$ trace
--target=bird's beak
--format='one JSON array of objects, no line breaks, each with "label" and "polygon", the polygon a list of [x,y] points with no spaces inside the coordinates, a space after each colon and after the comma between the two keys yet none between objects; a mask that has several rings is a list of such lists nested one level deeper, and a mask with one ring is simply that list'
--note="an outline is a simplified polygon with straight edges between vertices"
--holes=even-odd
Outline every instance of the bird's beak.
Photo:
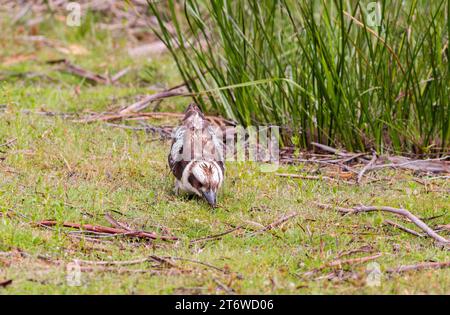
[{"label": "bird's beak", "polygon": [[214,191],[210,190],[209,191],[203,192],[202,193],[204,197],[211,206],[214,207],[216,206],[216,193]]}]

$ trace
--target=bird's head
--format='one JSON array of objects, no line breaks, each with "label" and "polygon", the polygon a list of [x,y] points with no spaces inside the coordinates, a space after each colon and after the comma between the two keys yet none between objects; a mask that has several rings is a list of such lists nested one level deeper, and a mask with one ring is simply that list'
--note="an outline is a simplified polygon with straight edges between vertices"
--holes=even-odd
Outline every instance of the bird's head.
[{"label": "bird's head", "polygon": [[217,162],[211,161],[196,161],[193,166],[189,175],[188,180],[190,185],[195,189],[197,194],[202,197],[213,207],[215,207],[217,203],[217,193],[222,183],[223,179],[223,174],[222,169]]}]

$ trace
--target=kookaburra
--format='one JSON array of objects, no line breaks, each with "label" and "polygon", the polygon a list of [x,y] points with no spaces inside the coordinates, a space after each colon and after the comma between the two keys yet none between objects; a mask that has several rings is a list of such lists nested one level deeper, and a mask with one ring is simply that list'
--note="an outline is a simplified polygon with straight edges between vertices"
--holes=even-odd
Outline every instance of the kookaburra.
[{"label": "kookaburra", "polygon": [[177,127],[172,135],[172,144],[168,159],[169,167],[176,178],[175,185],[175,192],[177,195],[181,191],[197,195],[204,198],[214,208],[217,203],[217,193],[223,182],[224,178],[224,160],[223,143],[216,134],[213,128],[207,120],[197,105],[192,102],[185,111],[185,115],[179,127]]}]

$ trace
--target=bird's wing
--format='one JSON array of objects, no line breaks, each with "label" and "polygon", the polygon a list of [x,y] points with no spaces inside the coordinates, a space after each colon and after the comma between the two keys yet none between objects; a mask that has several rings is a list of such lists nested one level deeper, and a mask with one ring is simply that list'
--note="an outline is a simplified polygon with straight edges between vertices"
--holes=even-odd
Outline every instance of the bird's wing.
[{"label": "bird's wing", "polygon": [[190,160],[208,160],[215,161],[224,172],[224,147],[222,139],[218,136],[197,105],[191,104],[186,110],[182,125],[177,128],[173,134],[173,138],[171,150],[168,159],[169,165],[173,173],[177,179],[181,179],[184,169]]},{"label": "bird's wing", "polygon": [[168,160],[169,166],[172,172],[178,180],[181,180],[182,175],[184,169],[188,163],[188,161],[183,160],[183,153],[184,141],[186,130],[186,126],[179,126],[175,131],[173,135],[172,145],[170,152],[168,156]]}]

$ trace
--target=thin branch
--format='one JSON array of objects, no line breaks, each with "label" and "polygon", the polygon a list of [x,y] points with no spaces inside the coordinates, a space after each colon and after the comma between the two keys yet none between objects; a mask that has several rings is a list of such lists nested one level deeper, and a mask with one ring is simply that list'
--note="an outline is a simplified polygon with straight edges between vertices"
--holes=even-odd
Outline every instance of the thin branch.
[{"label": "thin branch", "polygon": [[236,291],[232,288],[224,284],[217,279],[215,277],[213,280],[219,287],[220,288],[228,294],[236,294]]},{"label": "thin branch", "polygon": [[171,137],[171,133],[169,128],[167,127],[158,127],[146,124],[145,126],[141,127],[137,127],[126,125],[117,124],[109,123],[105,123],[106,125],[110,127],[123,129],[137,131],[142,131],[156,133],[160,136],[161,139],[168,139]]},{"label": "thin branch", "polygon": [[322,270],[331,267],[337,267],[341,268],[344,265],[352,265],[362,263],[369,261],[374,260],[382,256],[382,253],[378,253],[376,254],[371,256],[367,256],[342,260],[338,259],[327,263],[321,266],[320,267],[304,273],[303,276],[309,276],[313,275]]},{"label": "thin branch", "polygon": [[436,269],[449,268],[450,266],[450,261],[445,261],[447,262],[426,262],[410,265],[404,265],[396,268],[390,269],[387,270],[388,273],[401,273],[409,271],[417,270],[432,269]]},{"label": "thin branch", "polygon": [[277,220],[268,225],[261,229],[249,234],[248,236],[252,236],[263,233],[270,230],[274,229],[274,228],[279,226],[289,220],[299,215],[299,213],[297,212],[293,212],[285,216],[283,216]]},{"label": "thin branch", "polygon": [[113,228],[109,227],[92,225],[88,224],[80,224],[68,222],[59,223],[56,221],[51,221],[45,220],[37,223],[38,225],[50,227],[60,225],[67,227],[88,231],[97,232],[114,235],[122,235],[130,237],[134,237],[146,239],[159,239],[169,241],[179,240],[177,237],[156,235],[154,232],[136,231],[132,231],[124,229]]},{"label": "thin branch", "polygon": [[111,265],[119,266],[132,265],[141,264],[146,262],[155,261],[159,263],[160,264],[165,264],[171,267],[177,267],[176,265],[172,263],[166,258],[162,258],[157,256],[151,255],[150,256],[133,260],[121,261],[94,261],[82,260],[78,260],[76,261],[82,264],[106,266]]},{"label": "thin branch", "polygon": [[7,146],[8,146],[13,143],[17,141],[17,138],[13,138],[15,139],[12,139],[6,142],[7,143],[0,144],[0,147]]},{"label": "thin branch", "polygon": [[339,259],[326,264],[326,267],[336,267],[336,266],[340,267],[343,265],[350,265],[367,262],[368,261],[376,259],[382,256],[382,253],[377,253],[377,254],[370,256],[366,256],[362,257],[352,258],[344,260],[339,260]]},{"label": "thin branch", "polygon": [[370,253],[374,251],[374,249],[372,246],[368,245],[364,245],[356,249],[345,251],[340,252],[337,256],[337,258],[341,258],[345,256],[353,255],[354,254],[363,252],[366,253]]},{"label": "thin branch", "polygon": [[59,60],[50,61],[47,63],[53,64],[57,64],[61,63],[63,65],[62,70],[67,72],[78,76],[95,83],[100,84],[108,84],[110,83],[110,79],[108,77],[98,74],[91,72],[73,64],[67,60],[65,59],[61,59]]},{"label": "thin branch", "polygon": [[181,92],[177,90],[168,90],[164,91],[147,96],[143,99],[127,107],[119,112],[121,115],[136,112],[138,112],[144,109],[149,106],[152,102],[159,100],[176,96],[186,96],[186,92]]},{"label": "thin branch", "polygon": [[354,185],[354,183],[352,182],[347,181],[338,179],[332,177],[324,176],[302,175],[298,174],[279,173],[275,173],[276,176],[284,177],[297,178],[308,180],[327,180],[333,182],[341,183],[345,183],[350,185]]},{"label": "thin branch", "polygon": [[[335,207],[339,212],[345,213],[354,214],[362,212],[383,211],[392,213],[403,216],[407,218],[426,233],[429,236],[435,240],[439,243],[446,245],[450,244],[450,241],[439,235],[432,229],[427,225],[420,219],[407,210],[405,209],[400,209],[384,206],[358,206],[353,208],[349,208]],[[333,206],[317,203],[320,206],[324,208],[329,208]]]},{"label": "thin branch", "polygon": [[450,224],[447,224],[443,225],[437,225],[434,230],[437,231],[450,231]]},{"label": "thin branch", "polygon": [[384,220],[383,224],[384,223],[399,229],[410,234],[420,237],[423,237],[424,235],[413,230],[403,226],[395,222],[388,220]]},{"label": "thin branch", "polygon": [[220,239],[224,236],[226,235],[242,229],[242,226],[238,226],[234,228],[218,234],[200,238],[196,239],[190,241],[191,244],[200,242],[205,241]]},{"label": "thin branch", "polygon": [[370,167],[376,163],[377,159],[377,155],[375,151],[373,151],[372,156],[372,158],[370,162],[364,166],[362,170],[359,173],[357,177],[357,183],[360,184],[364,174]]},{"label": "thin branch", "polygon": [[347,160],[350,160],[350,158],[333,160],[327,160],[305,159],[300,159],[285,155],[284,157],[282,153],[282,155],[280,161],[282,163],[307,163],[323,165],[330,166],[336,166],[340,168],[350,172],[357,173],[357,172],[347,165],[341,163],[346,163]]},{"label": "thin branch", "polygon": [[[396,162],[388,164],[374,165],[368,168],[366,172],[379,169],[386,168],[398,168],[409,169],[417,171],[429,172],[442,173],[446,173],[450,172],[450,164],[446,161],[450,156],[445,156],[440,158],[435,159],[417,160],[409,160],[405,162],[400,163],[396,163]],[[391,161],[398,161],[399,157],[387,157]]]},{"label": "thin branch", "polygon": [[329,146],[314,142],[311,142],[311,146],[312,145],[324,151],[333,153],[333,154],[344,157],[351,157],[355,155],[353,154],[352,154],[340,151],[340,150],[330,147]]},{"label": "thin branch", "polygon": [[105,219],[113,226],[120,229],[124,229],[128,231],[132,230],[127,226],[126,225],[119,222],[113,218],[110,214],[106,213],[105,215]]},{"label": "thin branch", "polygon": [[117,82],[120,78],[127,74],[131,69],[130,67],[126,67],[126,68],[118,72],[114,75],[111,77],[110,81],[113,83]]},{"label": "thin branch", "polygon": [[158,270],[137,269],[128,269],[109,267],[99,267],[85,266],[81,266],[79,271],[86,272],[114,272],[119,274],[126,273],[144,273],[152,275],[160,275],[162,271]]}]

